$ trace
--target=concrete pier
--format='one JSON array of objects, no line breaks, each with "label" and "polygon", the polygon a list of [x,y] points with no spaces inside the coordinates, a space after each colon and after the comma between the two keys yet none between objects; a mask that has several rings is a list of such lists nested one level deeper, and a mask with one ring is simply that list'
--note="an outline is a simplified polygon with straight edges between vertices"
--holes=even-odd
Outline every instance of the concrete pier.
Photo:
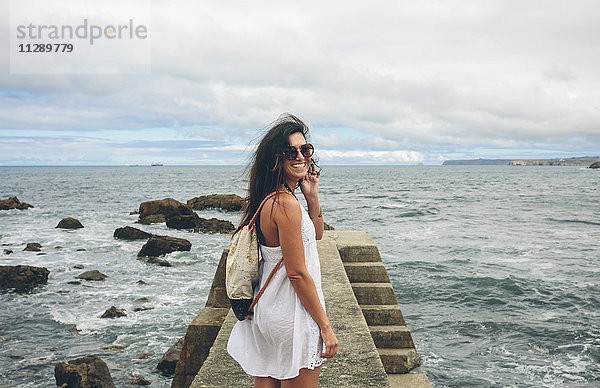
[{"label": "concrete pier", "polygon": [[[339,353],[323,363],[319,387],[431,387],[421,365],[410,332],[407,327],[377,247],[364,231],[326,231],[322,240],[318,242],[318,250],[321,262],[322,284],[327,312],[339,342]],[[177,365],[172,388],[229,387],[253,387],[253,381],[227,353],[226,346],[231,330],[237,320],[230,310],[224,287],[224,274],[226,251],[224,251],[217,269],[206,306],[191,323],[187,331],[181,357]]]}]

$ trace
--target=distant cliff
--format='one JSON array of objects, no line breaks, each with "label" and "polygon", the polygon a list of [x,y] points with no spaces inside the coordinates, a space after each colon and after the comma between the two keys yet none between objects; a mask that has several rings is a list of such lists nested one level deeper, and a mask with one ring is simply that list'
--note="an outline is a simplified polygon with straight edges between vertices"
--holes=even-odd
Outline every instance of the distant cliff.
[{"label": "distant cliff", "polygon": [[443,162],[443,165],[507,165],[513,160],[509,159],[486,159],[478,158],[480,159],[466,160],[447,160]]},{"label": "distant cliff", "polygon": [[584,166],[586,167],[597,161],[600,157],[596,156],[594,157],[585,157],[563,158],[548,159],[526,160],[514,160],[509,163],[509,165],[514,166]]},{"label": "distant cliff", "polygon": [[589,166],[593,163],[600,160],[599,156],[588,156],[584,157],[563,158],[545,159],[524,159],[520,160],[504,159],[483,159],[483,158],[468,160],[447,160],[443,162],[443,165],[498,165],[521,166]]}]

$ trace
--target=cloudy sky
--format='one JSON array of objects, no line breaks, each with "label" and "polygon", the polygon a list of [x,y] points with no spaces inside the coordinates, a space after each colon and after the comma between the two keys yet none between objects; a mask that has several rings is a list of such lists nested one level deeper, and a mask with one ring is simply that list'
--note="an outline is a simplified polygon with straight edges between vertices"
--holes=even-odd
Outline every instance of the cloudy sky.
[{"label": "cloudy sky", "polygon": [[[4,53],[0,58],[0,165],[101,165],[146,164],[156,160],[168,164],[242,164],[266,126],[284,112],[292,112],[306,121],[312,129],[311,139],[323,164],[439,164],[448,159],[566,157],[600,154],[600,1],[415,1],[325,2],[201,1],[163,0],[145,1],[151,47],[151,70],[145,74],[13,74],[10,67],[10,0],[0,0],[0,48]],[[124,50],[104,60],[118,64],[135,55]],[[138,16],[139,9],[121,10],[125,19]]]}]

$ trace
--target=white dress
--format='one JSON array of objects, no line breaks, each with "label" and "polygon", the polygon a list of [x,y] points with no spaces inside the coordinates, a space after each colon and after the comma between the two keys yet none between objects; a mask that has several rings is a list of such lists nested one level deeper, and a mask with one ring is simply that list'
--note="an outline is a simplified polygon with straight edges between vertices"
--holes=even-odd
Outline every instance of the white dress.
[{"label": "white dress", "polygon": [[[263,294],[255,306],[252,319],[237,322],[233,328],[227,346],[227,351],[241,366],[247,374],[260,377],[270,377],[280,380],[293,378],[299,375],[299,370],[303,368],[313,369],[321,365],[323,361],[319,354],[323,352],[323,344],[318,326],[301,302],[287,277],[283,261],[280,267],[267,286]],[[302,215],[302,236],[306,267],[314,281],[321,305],[325,308],[321,284],[321,274],[314,227],[306,210],[301,205]],[[260,285],[254,290],[255,296],[282,255],[281,247],[261,246],[262,259],[259,265]]]}]

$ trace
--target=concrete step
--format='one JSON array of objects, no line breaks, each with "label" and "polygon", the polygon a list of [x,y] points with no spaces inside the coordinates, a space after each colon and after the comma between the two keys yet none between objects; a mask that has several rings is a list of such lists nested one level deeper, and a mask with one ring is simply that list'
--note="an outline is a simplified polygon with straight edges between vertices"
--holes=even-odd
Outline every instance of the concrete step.
[{"label": "concrete step", "polygon": [[331,235],[335,240],[339,254],[343,262],[373,262],[382,261],[377,247],[365,231],[332,231]]},{"label": "concrete step", "polygon": [[344,263],[344,267],[349,280],[354,283],[358,282],[367,283],[381,283],[390,282],[390,280],[383,262],[350,262]]},{"label": "concrete step", "polygon": [[407,373],[421,364],[417,353],[414,348],[394,349],[390,349],[380,348],[382,349],[377,349],[381,360],[384,366],[386,373],[390,374]]},{"label": "concrete step", "polygon": [[388,378],[389,382],[391,388],[431,388],[432,386],[425,373],[407,373],[403,374],[388,374]]},{"label": "concrete step", "polygon": [[360,305],[363,314],[368,325],[406,325],[400,306],[397,304],[393,305]]},{"label": "concrete step", "polygon": [[351,283],[352,288],[359,305],[398,305],[397,300],[392,285],[389,283]]},{"label": "concrete step", "polygon": [[377,348],[414,348],[414,344],[410,332],[406,326],[392,325],[378,325],[376,326],[369,326],[370,333]]}]

